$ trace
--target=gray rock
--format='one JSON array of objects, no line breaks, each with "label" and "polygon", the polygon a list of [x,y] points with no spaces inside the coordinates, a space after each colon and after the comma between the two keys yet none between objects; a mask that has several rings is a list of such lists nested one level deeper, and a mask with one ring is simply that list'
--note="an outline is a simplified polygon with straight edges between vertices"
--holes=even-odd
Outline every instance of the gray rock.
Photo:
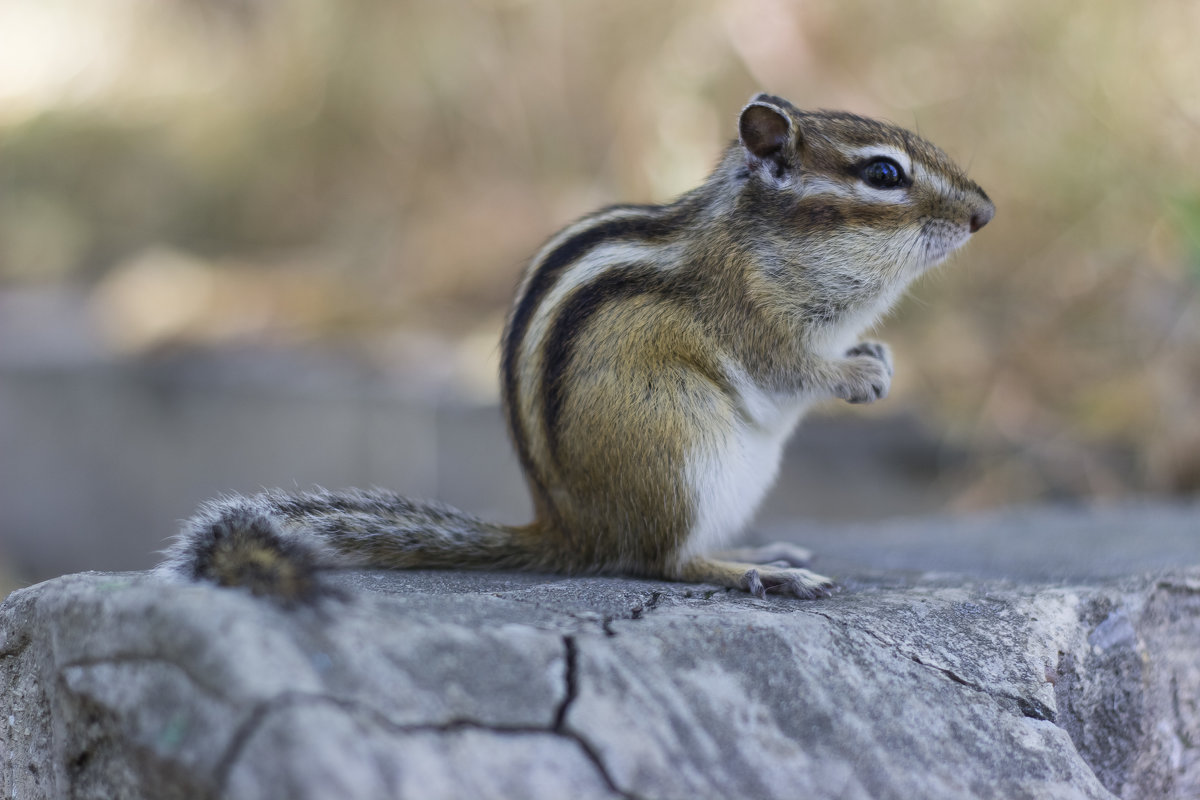
[{"label": "gray rock", "polygon": [[[1200,798],[1200,566],[1194,512],[1160,509],[1099,515],[1033,511],[981,521],[894,525],[899,542],[916,542],[915,530],[943,530],[911,564],[852,542],[839,555],[834,532],[818,544],[838,558],[863,556],[857,572],[842,572],[847,589],[829,600],[806,602],[662,582],[497,573],[347,573],[334,578],[343,596],[291,612],[238,591],[161,583],[143,573],[71,575],[16,592],[0,608],[0,795],[5,797],[138,798],[565,798],[819,797],[824,798]],[[968,556],[955,548],[954,530],[964,530],[967,543],[1004,534],[1016,556],[971,575],[949,572]],[[1142,544],[1125,575],[1088,531],[1117,531],[1124,525]],[[1049,559],[1033,559],[1040,540]]]}]

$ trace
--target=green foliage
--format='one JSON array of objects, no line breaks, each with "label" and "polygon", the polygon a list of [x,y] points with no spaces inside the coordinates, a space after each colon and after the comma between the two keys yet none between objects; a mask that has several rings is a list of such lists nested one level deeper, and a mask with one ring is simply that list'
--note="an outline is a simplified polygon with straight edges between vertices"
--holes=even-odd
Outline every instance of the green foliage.
[{"label": "green foliage", "polygon": [[1196,193],[1176,198],[1170,203],[1170,217],[1187,254],[1185,261],[1192,279],[1200,284],[1200,189]]}]

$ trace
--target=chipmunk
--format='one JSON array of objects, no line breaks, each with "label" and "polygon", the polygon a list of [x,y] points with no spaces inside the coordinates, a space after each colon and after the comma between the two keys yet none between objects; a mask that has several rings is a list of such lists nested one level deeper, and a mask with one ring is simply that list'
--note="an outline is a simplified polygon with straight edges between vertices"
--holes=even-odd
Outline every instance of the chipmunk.
[{"label": "chipmunk", "polygon": [[911,282],[955,251],[992,218],[995,208],[985,193],[940,149],[899,127],[848,113],[800,110],[782,98],[760,93],[741,111],[736,139],[705,183],[666,205],[613,205],[568,225],[541,248],[524,273],[502,337],[501,383],[504,413],[533,499],[535,519],[515,527],[489,523],[449,507],[376,490],[232,496],[209,502],[187,523],[159,568],[161,574],[247,587],[259,594],[303,598],[314,592],[320,571],[331,568],[510,569],[637,576],[729,586],[763,597],[769,590],[808,599],[828,594],[834,582],[805,568],[804,550],[785,546],[727,554],[715,552],[743,530],[775,478],[784,443],[811,404],[832,398],[864,404],[886,397],[893,369],[887,346],[857,338],[889,308]]}]

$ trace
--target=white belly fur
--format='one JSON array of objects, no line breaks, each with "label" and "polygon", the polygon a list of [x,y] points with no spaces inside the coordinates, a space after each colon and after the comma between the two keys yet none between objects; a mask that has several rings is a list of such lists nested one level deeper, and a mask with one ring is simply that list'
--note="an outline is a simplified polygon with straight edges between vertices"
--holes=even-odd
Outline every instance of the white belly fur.
[{"label": "white belly fur", "polygon": [[688,478],[696,508],[695,519],[686,549],[681,555],[683,559],[728,545],[748,524],[777,475],[783,447],[809,403],[791,397],[787,403],[757,402],[750,418],[740,418],[722,439],[708,442],[695,449],[688,460]]}]

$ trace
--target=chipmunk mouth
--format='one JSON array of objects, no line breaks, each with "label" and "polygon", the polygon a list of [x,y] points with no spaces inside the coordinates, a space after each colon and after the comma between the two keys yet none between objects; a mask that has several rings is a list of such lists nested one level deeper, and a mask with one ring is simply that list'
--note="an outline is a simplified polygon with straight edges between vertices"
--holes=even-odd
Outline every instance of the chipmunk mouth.
[{"label": "chipmunk mouth", "polygon": [[933,219],[925,222],[922,227],[921,238],[923,245],[926,270],[935,267],[960,248],[970,239],[971,231],[966,225],[943,219]]}]

